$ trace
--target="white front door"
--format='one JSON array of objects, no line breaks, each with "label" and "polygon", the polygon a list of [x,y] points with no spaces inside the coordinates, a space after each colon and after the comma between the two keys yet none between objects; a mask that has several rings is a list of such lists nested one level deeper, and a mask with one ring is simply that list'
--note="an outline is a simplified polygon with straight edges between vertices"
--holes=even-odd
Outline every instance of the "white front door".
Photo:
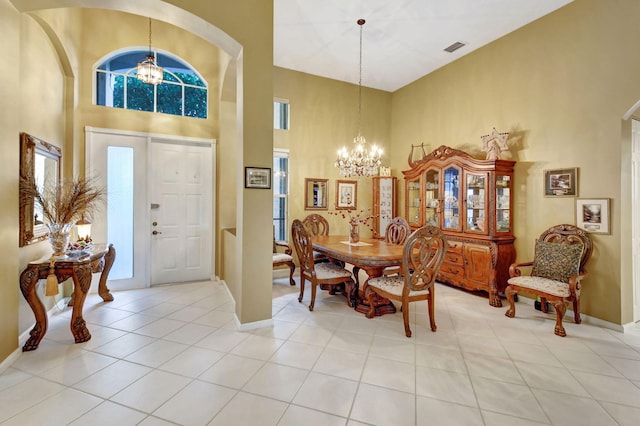
[{"label": "white front door", "polygon": [[[92,238],[95,243],[113,243],[116,250],[116,259],[109,275],[109,287],[113,290],[148,287],[153,284],[211,279],[215,273],[213,266],[213,189],[214,141],[201,139],[157,136],[142,133],[86,127],[86,176],[96,179],[97,184],[107,188],[107,203],[93,217]],[[160,205],[157,209],[151,209],[151,203]]]},{"label": "white front door", "polygon": [[632,235],[633,291],[633,321],[636,322],[640,321],[640,122],[634,119],[632,122],[632,169],[631,173],[632,185]]},{"label": "white front door", "polygon": [[183,144],[151,139],[150,172],[151,270],[151,285],[188,281],[209,280],[212,275],[212,148],[210,144]]}]

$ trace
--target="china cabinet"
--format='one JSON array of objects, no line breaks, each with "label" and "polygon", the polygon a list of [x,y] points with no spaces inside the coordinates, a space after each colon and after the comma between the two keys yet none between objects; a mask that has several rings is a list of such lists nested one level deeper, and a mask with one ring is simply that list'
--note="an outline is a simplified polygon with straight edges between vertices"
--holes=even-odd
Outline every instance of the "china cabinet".
[{"label": "china cabinet", "polygon": [[372,211],[373,217],[373,238],[384,239],[387,226],[397,214],[396,194],[397,178],[389,176],[377,176],[372,177],[373,195],[373,206]]},{"label": "china cabinet", "polygon": [[405,179],[405,209],[407,221],[414,230],[425,225],[439,226],[448,238],[449,246],[438,277],[439,281],[470,290],[488,291],[490,305],[497,307],[503,306],[500,297],[507,285],[509,265],[515,260],[515,253],[512,220],[513,201],[512,197],[514,160],[481,160],[473,158],[467,153],[443,145],[416,161],[409,157],[410,170],[402,171]]}]

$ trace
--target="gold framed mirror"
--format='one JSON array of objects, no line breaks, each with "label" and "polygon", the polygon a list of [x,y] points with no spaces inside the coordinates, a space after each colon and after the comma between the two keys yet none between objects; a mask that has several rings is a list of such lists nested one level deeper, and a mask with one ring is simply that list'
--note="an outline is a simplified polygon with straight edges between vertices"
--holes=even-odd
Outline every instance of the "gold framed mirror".
[{"label": "gold framed mirror", "polygon": [[328,210],[328,179],[305,178],[305,210]]},{"label": "gold framed mirror", "polygon": [[[26,133],[20,133],[20,180],[34,180],[37,185],[57,185],[61,178],[61,164],[62,150],[58,147]],[[44,223],[41,209],[35,205],[33,197],[28,197],[24,192],[20,190],[19,199],[19,247],[47,239],[48,231]]]}]

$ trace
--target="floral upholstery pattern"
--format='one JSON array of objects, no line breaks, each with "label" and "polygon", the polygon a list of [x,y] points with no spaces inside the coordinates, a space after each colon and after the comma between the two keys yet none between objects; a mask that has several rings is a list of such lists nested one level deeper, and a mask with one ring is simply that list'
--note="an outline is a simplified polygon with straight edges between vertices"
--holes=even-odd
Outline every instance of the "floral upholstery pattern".
[{"label": "floral upholstery pattern", "polygon": [[569,297],[570,295],[569,287],[567,283],[546,278],[533,276],[521,276],[508,279],[508,284],[539,291],[559,297]]},{"label": "floral upholstery pattern", "polygon": [[340,265],[332,263],[320,263],[315,265],[316,276],[319,280],[330,279],[343,278],[347,280],[351,278],[351,272],[345,269]]},{"label": "floral upholstery pattern", "polygon": [[[399,297],[401,297],[405,283],[404,285],[404,277],[399,275],[392,275],[388,276],[383,276],[375,278],[368,279],[368,286],[376,287],[384,291]],[[423,294],[427,294],[429,290],[415,291],[410,289],[409,297],[411,297]]]},{"label": "floral upholstery pattern", "polygon": [[282,263],[295,260],[291,257],[293,256],[282,253],[273,253],[273,263]]},{"label": "floral upholstery pattern", "polygon": [[579,243],[573,244],[562,244],[536,240],[535,255],[531,275],[535,277],[545,278],[565,283],[569,282],[570,277],[579,273],[580,261],[584,245]]}]

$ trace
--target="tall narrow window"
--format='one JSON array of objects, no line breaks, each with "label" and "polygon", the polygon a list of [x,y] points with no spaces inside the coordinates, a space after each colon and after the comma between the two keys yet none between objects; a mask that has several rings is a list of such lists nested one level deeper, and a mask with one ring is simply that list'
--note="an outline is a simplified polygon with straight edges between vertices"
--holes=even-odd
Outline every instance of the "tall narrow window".
[{"label": "tall narrow window", "polygon": [[273,215],[274,235],[277,240],[287,240],[288,194],[288,151],[274,150],[273,171]]},{"label": "tall narrow window", "polygon": [[133,176],[134,171],[133,154],[133,148],[126,147],[110,146],[107,149],[108,166],[107,175],[107,223],[109,224],[107,232],[107,241],[114,244],[118,251],[118,261],[114,263],[109,276],[110,279],[125,279],[133,277],[133,251],[134,247],[133,234],[133,206],[134,202],[133,185],[134,181]]},{"label": "tall narrow window", "polygon": [[274,99],[274,129],[281,130],[289,130],[289,101],[282,99]]},{"label": "tall narrow window", "polygon": [[96,67],[95,71],[96,85],[96,105],[201,118],[207,118],[208,94],[206,83],[196,70],[177,57],[155,52],[157,62],[163,67],[163,83],[156,85],[147,84],[137,79],[137,63],[149,53],[145,51],[135,50],[111,55]]}]

